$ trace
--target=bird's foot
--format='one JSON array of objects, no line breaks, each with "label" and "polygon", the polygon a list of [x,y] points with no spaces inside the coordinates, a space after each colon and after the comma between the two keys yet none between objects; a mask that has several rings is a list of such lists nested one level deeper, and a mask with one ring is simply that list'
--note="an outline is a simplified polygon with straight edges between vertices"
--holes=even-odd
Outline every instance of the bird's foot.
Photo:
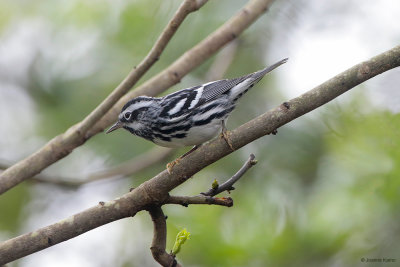
[{"label": "bird's foot", "polygon": [[187,152],[175,160],[167,164],[166,167],[169,174],[171,174],[172,170],[172,169],[175,165],[179,164],[180,160],[188,155],[197,149],[200,145],[196,145],[194,146]]},{"label": "bird's foot", "polygon": [[172,169],[175,165],[179,164],[179,163],[182,158],[182,156],[180,157],[175,160],[171,162],[166,165],[166,168],[169,174],[171,174],[172,170]]},{"label": "bird's foot", "polygon": [[232,151],[236,151],[235,150],[232,143],[231,142],[230,138],[229,137],[229,132],[226,129],[222,130],[222,131],[220,135],[221,138],[223,138],[231,149]]}]

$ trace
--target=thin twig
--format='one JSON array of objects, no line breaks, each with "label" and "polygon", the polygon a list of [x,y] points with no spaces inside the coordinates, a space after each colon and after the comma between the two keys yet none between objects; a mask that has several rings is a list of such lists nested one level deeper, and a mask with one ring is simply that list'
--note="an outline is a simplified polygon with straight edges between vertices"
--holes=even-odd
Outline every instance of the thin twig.
[{"label": "thin twig", "polygon": [[155,206],[148,209],[149,214],[150,213],[153,223],[153,238],[152,243],[150,249],[155,260],[163,266],[165,267],[182,266],[178,263],[177,263],[174,257],[166,252],[166,238],[167,234],[166,219],[161,207]]},{"label": "thin twig", "polygon": [[34,177],[31,181],[37,182],[54,184],[60,186],[70,187],[75,188],[92,182],[111,179],[118,179],[126,177],[142,171],[160,162],[172,154],[173,149],[167,148],[154,147],[154,148],[143,154],[137,156],[114,167],[101,171],[95,172],[81,179],[72,178],[64,177],[50,177],[47,175],[39,175]]},{"label": "thin twig", "polygon": [[107,179],[111,177],[121,176],[125,177],[132,174],[137,173],[158,163],[162,161],[173,153],[173,149],[169,148],[154,147],[150,150],[146,152],[120,164],[112,168],[102,171],[91,174],[88,177],[83,183],[86,183],[100,180]]},{"label": "thin twig", "polygon": [[214,196],[224,191],[230,191],[235,189],[233,186],[247,171],[257,163],[254,154],[250,154],[249,158],[239,170],[239,171],[225,182],[217,187],[215,188],[211,188],[206,192],[205,192],[200,193],[205,196]]},{"label": "thin twig", "polygon": [[186,207],[191,204],[198,204],[217,205],[229,207],[233,206],[233,202],[232,198],[228,197],[228,198],[224,197],[218,198],[211,197],[211,196],[198,195],[196,196],[171,196],[166,200],[164,204],[178,204]]},{"label": "thin twig", "polygon": [[75,148],[83,144],[91,136],[87,134],[88,130],[98,122],[122,96],[126,94],[159,58],[165,48],[177,30],[188,14],[197,10],[207,1],[185,0],[171,19],[150,51],[147,55],[112,92],[103,102],[99,105],[85,118],[79,123],[71,127],[64,133],[55,137],[40,149],[26,158],[15,164],[0,174],[0,195],[25,180],[32,177],[40,172],[45,168],[69,154]]}]

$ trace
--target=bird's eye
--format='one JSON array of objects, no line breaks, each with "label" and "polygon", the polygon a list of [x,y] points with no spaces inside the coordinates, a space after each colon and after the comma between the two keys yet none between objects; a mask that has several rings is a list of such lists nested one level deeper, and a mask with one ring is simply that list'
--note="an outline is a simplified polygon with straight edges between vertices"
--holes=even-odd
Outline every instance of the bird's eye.
[{"label": "bird's eye", "polygon": [[127,120],[129,120],[131,117],[131,112],[127,112],[124,114],[124,118]]}]

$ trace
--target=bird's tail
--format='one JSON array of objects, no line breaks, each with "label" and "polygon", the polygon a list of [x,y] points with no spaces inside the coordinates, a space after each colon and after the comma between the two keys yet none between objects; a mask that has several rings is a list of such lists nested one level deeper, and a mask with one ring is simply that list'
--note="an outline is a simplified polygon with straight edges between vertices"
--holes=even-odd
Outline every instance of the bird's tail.
[{"label": "bird's tail", "polygon": [[281,65],[287,62],[288,60],[288,58],[285,58],[274,64],[256,72],[252,74],[251,73],[249,78],[250,78],[255,81],[253,84],[257,83],[260,80],[268,73],[270,72]]},{"label": "bird's tail", "polygon": [[244,94],[252,87],[263,78],[266,74],[270,72],[279,66],[287,62],[289,58],[285,58],[274,64],[256,72],[252,73],[240,78],[237,78],[238,82],[238,84],[231,89],[230,97],[234,98],[234,103],[238,99]]}]

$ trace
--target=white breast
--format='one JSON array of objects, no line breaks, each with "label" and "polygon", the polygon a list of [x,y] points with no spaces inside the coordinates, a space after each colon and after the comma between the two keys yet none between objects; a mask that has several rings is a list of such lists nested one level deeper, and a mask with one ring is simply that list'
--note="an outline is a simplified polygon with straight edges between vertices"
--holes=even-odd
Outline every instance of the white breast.
[{"label": "white breast", "polygon": [[212,139],[220,133],[222,129],[222,125],[220,120],[214,120],[213,122],[209,124],[191,128],[187,134],[187,137],[180,141],[184,143],[186,147],[187,146],[198,145],[203,143]]},{"label": "white breast", "polygon": [[191,128],[187,133],[187,137],[180,139],[176,138],[172,138],[170,142],[168,142],[158,139],[153,140],[153,142],[160,146],[169,147],[175,147],[190,146],[199,145],[208,141],[212,139],[216,136],[221,132],[222,128],[221,120],[215,120],[209,124],[195,127]]}]

